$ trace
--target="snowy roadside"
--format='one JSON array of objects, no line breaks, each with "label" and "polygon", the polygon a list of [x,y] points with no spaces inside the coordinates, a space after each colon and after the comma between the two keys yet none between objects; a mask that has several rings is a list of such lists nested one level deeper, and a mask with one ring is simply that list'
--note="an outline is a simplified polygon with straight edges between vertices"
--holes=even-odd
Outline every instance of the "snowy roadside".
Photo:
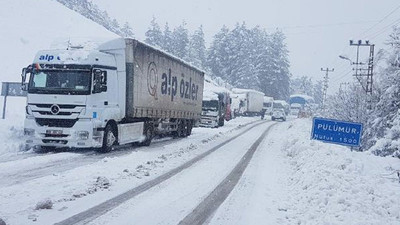
[{"label": "snowy roadside", "polygon": [[310,140],[311,121],[306,119],[298,119],[284,125],[288,128],[285,134],[282,150],[291,171],[288,175],[288,192],[282,204],[283,217],[279,219],[284,224],[400,224],[400,188],[399,179],[394,171],[400,169],[400,159],[388,157],[384,158],[375,156],[369,153],[351,152],[348,148]]},{"label": "snowy roadside", "polygon": [[[101,202],[128,189],[138,185],[185,162],[215,145],[241,131],[243,125],[253,121],[259,121],[259,118],[239,118],[228,122],[225,126],[218,129],[196,128],[190,137],[163,144],[155,144],[154,146],[138,148],[134,151],[124,155],[106,157],[96,162],[91,162],[86,165],[80,165],[62,172],[55,172],[45,176],[3,188],[0,188],[0,213],[6,221],[12,224],[28,224],[38,220],[42,225],[47,223],[39,218],[43,217],[51,217],[55,214],[75,213]],[[73,156],[70,161],[79,159],[80,154],[68,153],[48,154],[24,159],[24,165],[35,165],[35,161],[39,158],[40,167],[46,167],[46,159],[50,162]],[[36,204],[49,198],[53,204],[52,210],[35,210]],[[0,164],[3,170],[8,171],[19,166],[21,160]],[[52,220],[57,222],[59,218]],[[63,167],[62,161],[59,166]]]}]

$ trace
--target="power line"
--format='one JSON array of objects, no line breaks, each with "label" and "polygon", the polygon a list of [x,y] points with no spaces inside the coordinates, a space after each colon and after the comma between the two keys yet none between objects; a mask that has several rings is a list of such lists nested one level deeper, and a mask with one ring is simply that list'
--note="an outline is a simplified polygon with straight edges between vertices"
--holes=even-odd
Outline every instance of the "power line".
[{"label": "power line", "polygon": [[362,33],[361,32],[360,36],[365,34],[369,31],[371,30],[379,24],[381,23],[391,15],[399,9],[400,9],[400,5],[398,6],[393,10],[386,15],[378,22],[366,30]]},{"label": "power line", "polygon": [[353,72],[353,70],[349,70],[348,72],[339,77],[332,81],[335,82],[336,82],[342,79],[346,76]]},{"label": "power line", "polygon": [[400,23],[400,19],[395,20],[393,23],[392,23],[384,27],[380,30],[370,35],[374,35],[369,38],[370,39],[372,39],[377,37],[385,33],[383,32],[385,31],[392,28],[392,26],[394,26]]},{"label": "power line", "polygon": [[277,29],[300,29],[305,28],[309,29],[310,28],[322,28],[334,26],[352,25],[359,24],[371,23],[380,22],[375,20],[373,21],[363,21],[345,22],[336,23],[324,24],[320,24],[302,25],[289,26],[275,27],[269,27],[265,28],[266,30]]}]

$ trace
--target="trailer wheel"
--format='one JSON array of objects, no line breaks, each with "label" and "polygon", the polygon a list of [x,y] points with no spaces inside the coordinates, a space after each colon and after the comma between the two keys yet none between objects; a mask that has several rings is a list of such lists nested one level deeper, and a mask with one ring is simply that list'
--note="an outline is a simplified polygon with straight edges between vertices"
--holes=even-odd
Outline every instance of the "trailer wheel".
[{"label": "trailer wheel", "polygon": [[117,140],[115,132],[111,124],[107,124],[107,125],[104,131],[103,142],[102,148],[99,149],[100,152],[105,153],[109,152],[112,150],[114,145],[115,145]]},{"label": "trailer wheel", "polygon": [[192,132],[193,126],[193,122],[192,121],[188,121],[187,128],[187,136],[190,136]]},{"label": "trailer wheel", "polygon": [[139,144],[142,146],[148,146],[150,145],[152,140],[154,136],[154,132],[153,127],[151,123],[145,123],[145,127],[144,132],[145,140]]},{"label": "trailer wheel", "polygon": [[178,125],[178,137],[185,137],[186,135],[186,121],[184,120],[180,120],[180,121]]}]

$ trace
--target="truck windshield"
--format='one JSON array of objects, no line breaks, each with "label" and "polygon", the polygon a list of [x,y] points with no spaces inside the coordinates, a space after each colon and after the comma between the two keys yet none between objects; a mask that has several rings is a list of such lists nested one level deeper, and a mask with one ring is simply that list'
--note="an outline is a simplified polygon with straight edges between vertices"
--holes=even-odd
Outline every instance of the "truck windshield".
[{"label": "truck windshield", "polygon": [[91,77],[89,71],[58,70],[41,70],[31,74],[28,92],[31,93],[56,94],[66,94],[85,95],[90,94],[90,85]]},{"label": "truck windshield", "polygon": [[203,101],[202,104],[202,109],[206,111],[217,111],[218,109],[218,101],[216,100],[211,100],[209,101]]}]

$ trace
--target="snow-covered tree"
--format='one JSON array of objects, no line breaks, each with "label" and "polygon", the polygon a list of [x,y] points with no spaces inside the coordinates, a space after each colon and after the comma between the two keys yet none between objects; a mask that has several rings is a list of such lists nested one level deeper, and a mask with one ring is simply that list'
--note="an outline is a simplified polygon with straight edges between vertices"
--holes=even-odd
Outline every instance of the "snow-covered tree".
[{"label": "snow-covered tree", "polygon": [[269,46],[270,50],[268,51],[270,55],[269,60],[265,62],[270,65],[269,72],[269,89],[264,92],[266,95],[271,96],[277,99],[288,99],[290,90],[290,76],[289,68],[290,66],[288,56],[288,51],[285,42],[285,37],[283,33],[279,31],[277,31],[270,35],[269,42]]},{"label": "snow-covered tree", "polygon": [[312,78],[307,76],[303,76],[299,78],[295,78],[291,80],[290,85],[291,90],[291,94],[304,94],[309,96],[313,96],[314,89],[314,85],[311,79]]},{"label": "snow-covered tree", "polygon": [[189,35],[188,31],[186,27],[186,22],[183,22],[183,23],[174,29],[172,33],[172,49],[171,47],[172,54],[182,59],[187,60],[188,58],[189,39]]},{"label": "snow-covered tree", "polygon": [[132,29],[128,29],[128,27],[120,27],[118,21],[109,17],[106,11],[101,11],[92,1],[84,0],[55,0],[68,8],[75,11],[85,17],[103,26],[108,30],[117,34],[123,37],[133,37]]},{"label": "snow-covered tree", "polygon": [[123,26],[121,30],[123,33],[125,38],[126,37],[133,37],[134,35],[134,34],[131,27],[127,21]]},{"label": "snow-covered tree", "polygon": [[151,45],[162,48],[163,44],[163,37],[162,32],[157,22],[155,17],[153,17],[151,21],[149,29],[146,31],[145,35],[146,37],[145,42]]},{"label": "snow-covered tree", "polygon": [[173,53],[173,46],[172,33],[169,27],[168,23],[166,23],[164,27],[163,36],[162,44],[162,48],[169,53]]},{"label": "snow-covered tree", "polygon": [[201,25],[193,34],[190,38],[189,47],[189,55],[188,57],[190,62],[194,65],[200,68],[205,68],[206,54],[206,49],[204,35],[203,28]]},{"label": "snow-covered tree", "polygon": [[229,48],[228,37],[230,30],[224,25],[221,29],[214,37],[210,47],[208,50],[207,59],[207,65],[211,72],[211,76],[215,77],[219,77],[223,79],[228,80],[228,76],[230,75],[230,70],[229,72],[228,66],[230,63],[230,57],[233,57],[230,55]]},{"label": "snow-covered tree", "polygon": [[400,26],[398,26],[393,28],[393,32],[389,37],[387,44],[390,49],[385,55],[386,57],[386,68],[375,76],[374,94],[375,98],[371,100],[378,103],[371,104],[373,107],[370,112],[371,116],[367,125],[366,134],[367,142],[366,147],[371,149],[375,154],[383,156],[392,155],[400,158],[400,75]]}]

